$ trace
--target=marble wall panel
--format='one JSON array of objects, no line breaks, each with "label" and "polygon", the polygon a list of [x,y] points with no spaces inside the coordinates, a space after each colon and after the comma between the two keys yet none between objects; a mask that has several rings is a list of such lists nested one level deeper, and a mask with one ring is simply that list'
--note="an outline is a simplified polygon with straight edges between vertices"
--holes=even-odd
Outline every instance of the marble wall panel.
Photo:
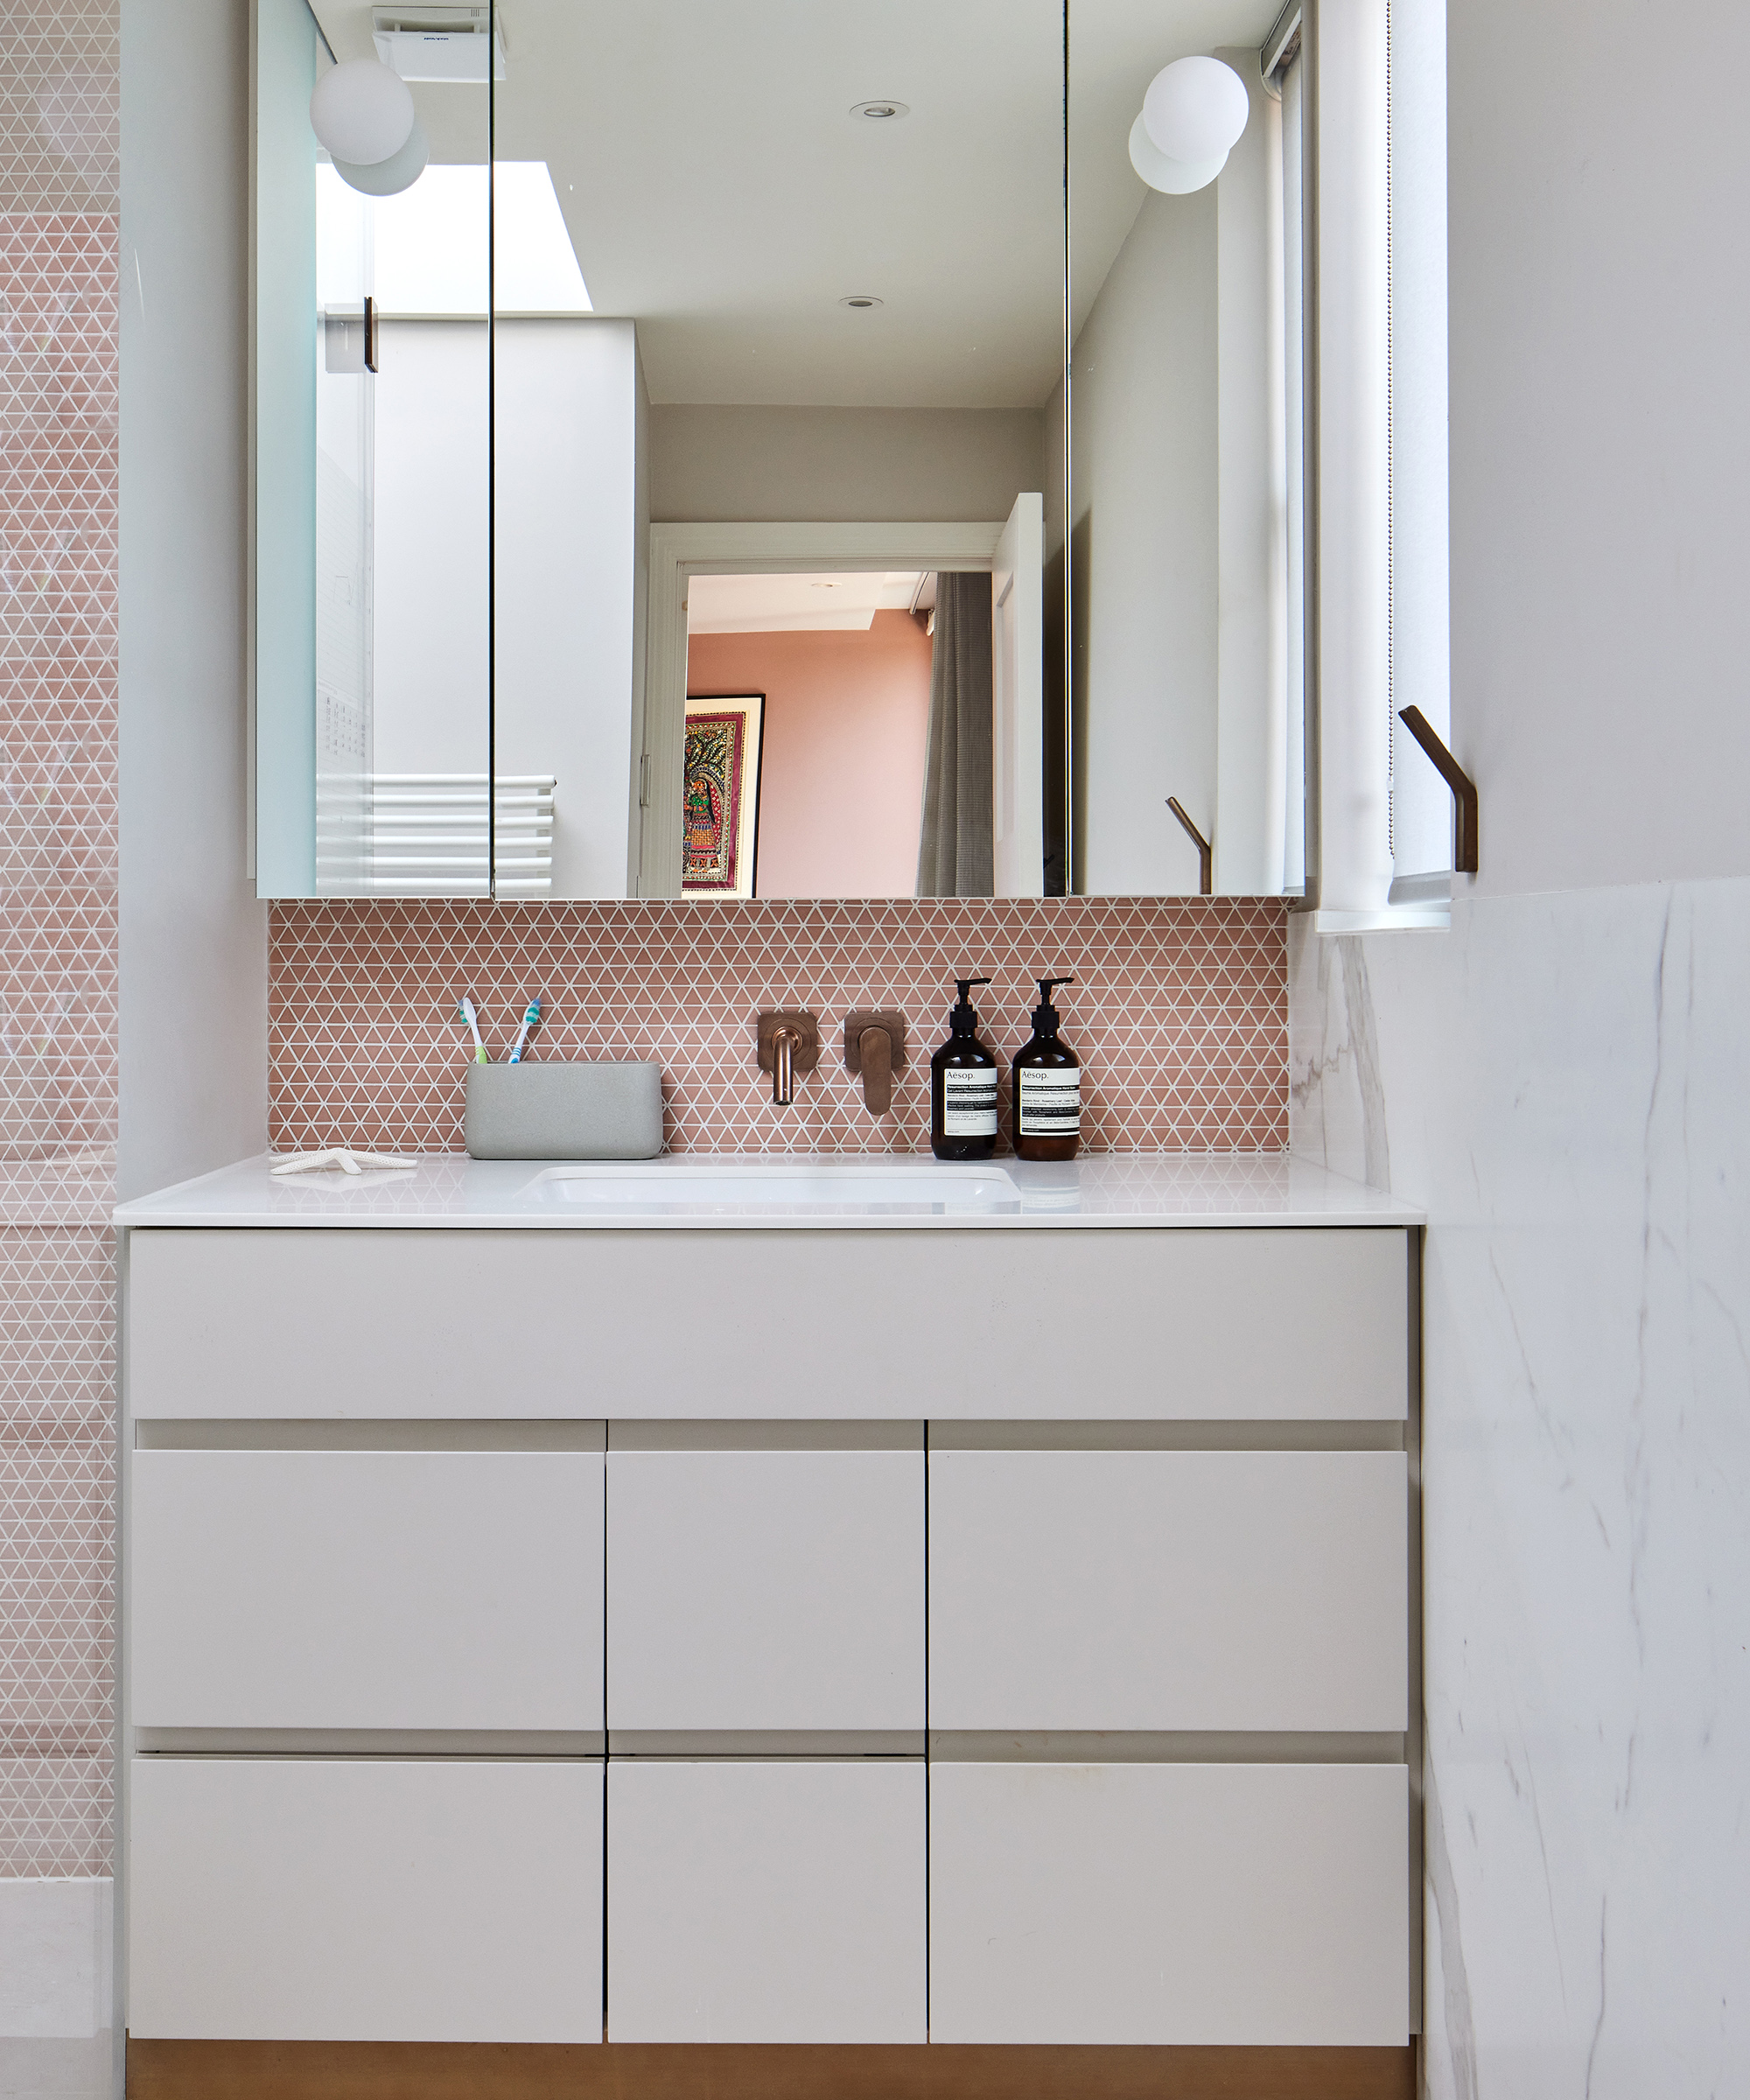
[{"label": "marble wall panel", "polygon": [[1428,2091],[1443,2100],[1692,2100],[1750,2089],[1750,1124],[1744,1046],[1750,1026],[1750,880],[1459,901],[1449,934],[1390,934],[1333,941],[1291,929],[1292,1146],[1426,1208],[1424,1460],[1427,1771]]}]

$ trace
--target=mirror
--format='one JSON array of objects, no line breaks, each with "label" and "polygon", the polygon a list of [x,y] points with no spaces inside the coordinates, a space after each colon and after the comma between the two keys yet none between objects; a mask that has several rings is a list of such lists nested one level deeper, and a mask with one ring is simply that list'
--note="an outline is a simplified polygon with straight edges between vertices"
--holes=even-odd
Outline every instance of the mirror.
[{"label": "mirror", "polygon": [[[790,0],[512,0],[501,8],[256,0],[255,662],[257,885],[262,894],[773,897],[1167,892],[1200,887],[1200,856],[1166,798],[1212,836],[1215,888],[1285,888],[1297,880],[1295,423],[1293,121],[1287,95],[1259,74],[1257,10],[1222,0],[1086,0],[1073,22],[1067,151],[1061,0],[823,10]],[[1127,148],[1144,90],[1171,59],[1218,50],[1245,80],[1245,129],[1218,178],[1184,196],[1145,187]],[[317,136],[312,91],[344,74],[348,93],[409,98],[395,137]],[[1066,384],[1065,175],[1074,205]]]},{"label": "mirror", "polygon": [[[1302,331],[1302,74],[1299,8],[1265,0],[1075,0],[1068,67],[1071,223],[1073,888],[1094,893],[1195,892],[1202,882],[1200,848],[1166,801],[1172,795],[1210,846],[1211,887],[1223,893],[1298,892],[1306,880]],[[1223,62],[1242,127],[1213,178],[1178,192],[1146,186],[1131,152],[1149,157],[1142,113],[1152,80],[1188,57]],[[1194,132],[1204,112],[1194,99],[1178,118]]]}]

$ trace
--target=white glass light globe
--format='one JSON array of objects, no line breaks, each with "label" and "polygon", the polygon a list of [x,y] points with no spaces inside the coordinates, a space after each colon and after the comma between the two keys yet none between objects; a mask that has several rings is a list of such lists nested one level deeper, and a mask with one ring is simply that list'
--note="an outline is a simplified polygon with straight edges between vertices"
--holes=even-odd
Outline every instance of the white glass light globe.
[{"label": "white glass light globe", "polygon": [[1225,156],[1243,132],[1250,111],[1247,91],[1238,74],[1226,64],[1208,57],[1186,57],[1162,69],[1150,84],[1143,106],[1143,121],[1150,139],[1161,153],[1178,162],[1194,164]]},{"label": "white glass light globe", "polygon": [[408,85],[391,69],[374,59],[360,58],[337,64],[318,81],[310,102],[310,120],[318,139],[336,161],[367,166],[388,161],[404,147],[415,125],[415,104]]},{"label": "white glass light globe", "polygon": [[1134,170],[1151,188],[1168,194],[1186,194],[1204,188],[1221,173],[1228,157],[1226,150],[1212,159],[1193,164],[1177,161],[1162,153],[1149,136],[1142,114],[1138,115],[1130,136],[1130,153]]},{"label": "white glass light globe", "polygon": [[426,168],[429,154],[428,142],[422,124],[416,119],[411,131],[401,150],[382,162],[360,164],[334,158],[333,167],[341,178],[357,192],[377,198],[396,195],[410,187]]}]

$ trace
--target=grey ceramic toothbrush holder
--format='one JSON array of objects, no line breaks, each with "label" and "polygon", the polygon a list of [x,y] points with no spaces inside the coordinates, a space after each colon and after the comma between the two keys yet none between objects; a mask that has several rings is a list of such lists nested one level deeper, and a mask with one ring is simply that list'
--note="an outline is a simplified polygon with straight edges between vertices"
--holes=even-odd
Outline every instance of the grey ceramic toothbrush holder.
[{"label": "grey ceramic toothbrush holder", "polygon": [[662,1150],[662,1067],[651,1062],[526,1062],[468,1067],[465,1125],[466,1152],[478,1159],[638,1159],[654,1157]]}]

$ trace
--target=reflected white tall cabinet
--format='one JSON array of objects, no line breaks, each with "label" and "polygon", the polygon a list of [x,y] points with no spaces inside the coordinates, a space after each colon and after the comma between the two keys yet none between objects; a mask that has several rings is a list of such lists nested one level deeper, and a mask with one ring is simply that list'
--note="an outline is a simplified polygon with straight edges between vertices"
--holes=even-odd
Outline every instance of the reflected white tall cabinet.
[{"label": "reflected white tall cabinet", "polygon": [[995,1218],[741,1222],[537,1217],[520,1172],[442,1161],[379,1196],[285,1193],[255,1162],[123,1211],[127,2021],[133,2037],[573,2042],[1094,2043],[1403,2047],[1417,2024],[1417,1218],[1334,1180],[1204,1215],[1160,1162],[1152,1198],[1088,1163],[1074,1207]]}]

